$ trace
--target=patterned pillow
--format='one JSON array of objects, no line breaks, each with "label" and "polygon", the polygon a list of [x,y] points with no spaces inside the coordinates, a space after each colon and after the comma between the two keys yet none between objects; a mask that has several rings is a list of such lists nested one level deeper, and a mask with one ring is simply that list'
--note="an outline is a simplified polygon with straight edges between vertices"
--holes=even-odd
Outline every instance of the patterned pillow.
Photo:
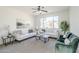
[{"label": "patterned pillow", "polygon": [[65,44],[68,45],[70,44],[70,40],[66,38],[64,41]]},{"label": "patterned pillow", "polygon": [[34,31],[31,29],[29,29],[28,32],[31,33]]},{"label": "patterned pillow", "polygon": [[68,32],[67,31],[63,37],[65,38],[69,38],[72,34],[73,33]]},{"label": "patterned pillow", "polygon": [[68,33],[70,34],[66,37],[69,38],[72,34],[73,33]]}]

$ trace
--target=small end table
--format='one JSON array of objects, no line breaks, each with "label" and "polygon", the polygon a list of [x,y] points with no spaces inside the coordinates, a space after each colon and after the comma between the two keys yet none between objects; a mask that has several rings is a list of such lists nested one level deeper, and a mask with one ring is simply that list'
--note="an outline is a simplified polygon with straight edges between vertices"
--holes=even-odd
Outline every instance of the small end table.
[{"label": "small end table", "polygon": [[9,43],[13,43],[14,40],[15,42],[15,37],[10,33],[6,36],[2,37],[3,43],[5,45],[7,45],[7,41],[9,38]]}]

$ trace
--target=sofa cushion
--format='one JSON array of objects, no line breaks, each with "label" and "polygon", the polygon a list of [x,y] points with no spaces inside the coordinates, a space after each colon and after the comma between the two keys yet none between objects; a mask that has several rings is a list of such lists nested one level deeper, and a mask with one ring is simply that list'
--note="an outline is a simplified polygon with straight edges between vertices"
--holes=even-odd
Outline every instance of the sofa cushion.
[{"label": "sofa cushion", "polygon": [[14,34],[22,34],[22,31],[21,30],[18,30],[14,31]]},{"label": "sofa cushion", "polygon": [[32,37],[36,35],[37,34],[33,32],[33,33],[22,34],[20,35],[18,34],[14,37],[16,37],[16,40],[21,41],[19,40],[23,40],[27,38]]},{"label": "sofa cushion", "polygon": [[18,29],[13,32],[16,34],[20,34],[18,35],[27,34],[28,33],[28,29]]},{"label": "sofa cushion", "polygon": [[29,30],[25,29],[20,30],[22,31],[22,34],[27,34],[29,32],[27,31]]}]

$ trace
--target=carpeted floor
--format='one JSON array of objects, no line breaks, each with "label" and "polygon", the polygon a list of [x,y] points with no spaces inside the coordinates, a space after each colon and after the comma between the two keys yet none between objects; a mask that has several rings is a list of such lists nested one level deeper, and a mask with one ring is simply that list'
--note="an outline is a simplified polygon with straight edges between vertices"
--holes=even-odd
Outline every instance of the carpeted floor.
[{"label": "carpeted floor", "polygon": [[44,43],[44,42],[40,40],[36,40],[35,38],[30,38],[30,39],[19,42],[16,42],[12,44],[6,45],[8,46],[1,46],[0,48],[0,52],[3,53],[51,53],[55,52],[54,49],[54,47],[55,39],[48,39],[50,40],[46,43]]},{"label": "carpeted floor", "polygon": [[[36,40],[35,38],[30,38],[30,39],[22,41],[23,42],[16,42],[12,44],[10,44],[6,46],[0,46],[0,53],[55,53],[55,46],[54,48],[56,40],[54,39],[48,39],[50,40],[46,43],[44,43],[44,42],[40,40]],[[77,52],[79,52],[78,50],[79,50],[78,48]]]}]

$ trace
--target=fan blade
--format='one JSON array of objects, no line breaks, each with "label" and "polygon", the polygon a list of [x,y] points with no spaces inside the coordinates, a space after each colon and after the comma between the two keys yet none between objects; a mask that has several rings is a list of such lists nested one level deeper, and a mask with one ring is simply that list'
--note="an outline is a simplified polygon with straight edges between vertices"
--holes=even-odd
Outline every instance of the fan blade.
[{"label": "fan blade", "polygon": [[43,10],[40,11],[48,12],[49,11]]},{"label": "fan blade", "polygon": [[38,9],[32,8],[33,10],[37,10]]}]

